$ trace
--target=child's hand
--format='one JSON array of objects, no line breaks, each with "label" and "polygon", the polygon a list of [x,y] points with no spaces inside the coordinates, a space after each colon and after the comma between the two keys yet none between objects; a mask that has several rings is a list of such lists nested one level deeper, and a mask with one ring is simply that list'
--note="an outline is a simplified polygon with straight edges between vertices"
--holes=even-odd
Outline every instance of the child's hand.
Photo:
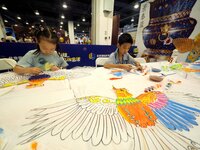
[{"label": "child's hand", "polygon": [[136,70],[138,70],[142,72],[144,71],[144,70],[140,63],[136,62]]},{"label": "child's hand", "polygon": [[122,64],[122,69],[127,70],[125,71],[130,71],[132,69],[132,65],[130,64]]},{"label": "child's hand", "polygon": [[50,70],[52,71],[56,71],[60,69],[60,68],[54,65],[55,66],[52,66]]},{"label": "child's hand", "polygon": [[30,67],[32,68],[28,68],[28,73],[33,74],[39,74],[43,71],[39,68],[37,67]]}]

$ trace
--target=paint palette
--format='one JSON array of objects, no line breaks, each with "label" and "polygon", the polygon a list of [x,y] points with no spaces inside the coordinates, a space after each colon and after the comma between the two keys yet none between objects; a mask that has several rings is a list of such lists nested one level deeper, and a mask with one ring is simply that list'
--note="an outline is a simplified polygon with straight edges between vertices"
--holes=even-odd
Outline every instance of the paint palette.
[{"label": "paint palette", "polygon": [[154,75],[150,75],[149,78],[151,81],[157,82],[161,82],[164,78],[160,76]]},{"label": "paint palette", "polygon": [[124,74],[121,72],[116,72],[112,74],[115,76],[120,77]]},{"label": "paint palette", "polygon": [[152,72],[161,72],[161,69],[156,68],[152,68]]}]

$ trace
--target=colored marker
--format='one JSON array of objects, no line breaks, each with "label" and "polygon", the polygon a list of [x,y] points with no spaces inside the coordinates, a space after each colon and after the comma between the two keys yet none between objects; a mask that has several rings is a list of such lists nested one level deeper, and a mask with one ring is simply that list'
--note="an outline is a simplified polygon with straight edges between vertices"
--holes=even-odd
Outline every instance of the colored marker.
[{"label": "colored marker", "polygon": [[32,142],[31,145],[31,150],[37,150],[37,144],[38,146],[37,142]]}]

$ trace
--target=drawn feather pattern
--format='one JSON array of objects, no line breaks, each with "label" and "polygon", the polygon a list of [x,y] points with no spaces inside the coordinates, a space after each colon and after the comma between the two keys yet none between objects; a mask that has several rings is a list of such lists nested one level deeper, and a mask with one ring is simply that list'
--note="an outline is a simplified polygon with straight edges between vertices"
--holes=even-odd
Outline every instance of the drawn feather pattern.
[{"label": "drawn feather pattern", "polygon": [[33,115],[26,119],[33,120],[25,126],[31,126],[32,128],[20,136],[20,144],[25,144],[49,133],[53,136],[60,136],[61,141],[70,137],[75,140],[81,138],[85,142],[91,142],[92,146],[97,146],[100,144],[108,145],[112,143],[119,144],[123,141],[126,142],[131,139],[134,145],[134,150],[153,149],[157,150],[176,149],[200,149],[200,145],[194,141],[172,130],[184,130],[189,131],[189,128],[198,124],[195,120],[200,111],[199,109],[194,108],[169,100],[164,93],[153,91],[142,94],[135,98],[124,88],[119,89],[113,88],[117,96],[117,100],[106,97],[96,96],[90,96],[78,98],[72,104],[66,101],[39,108],[33,109]]},{"label": "drawn feather pattern", "polygon": [[[147,99],[148,102],[150,98],[154,97],[153,103],[148,103],[147,105],[151,108],[163,125],[172,130],[176,130],[177,129],[181,131],[184,130],[189,131],[189,127],[190,127],[193,125],[198,125],[196,121],[196,117],[200,112],[200,110],[198,109],[197,109],[183,105],[168,99],[164,93],[153,91],[139,95],[137,98],[141,100],[143,102]],[[154,95],[156,96],[151,96]]]}]

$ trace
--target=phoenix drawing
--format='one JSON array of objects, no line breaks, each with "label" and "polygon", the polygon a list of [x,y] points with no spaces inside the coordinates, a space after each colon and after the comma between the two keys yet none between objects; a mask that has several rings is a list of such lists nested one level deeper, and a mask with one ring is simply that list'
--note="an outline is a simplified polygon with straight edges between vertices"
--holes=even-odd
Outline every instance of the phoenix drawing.
[{"label": "phoenix drawing", "polygon": [[200,111],[199,109],[187,106],[169,99],[165,94],[159,91],[150,91],[143,93],[136,97],[135,97],[124,88],[119,88],[113,87],[113,91],[115,92],[117,97],[115,100],[107,97],[95,96],[89,96],[78,98],[73,102],[70,103],[66,101],[39,108],[33,109],[34,113],[33,115],[27,118],[28,119],[32,120],[28,125],[34,126],[19,137],[24,139],[19,144],[25,144],[47,134],[51,134],[53,136],[59,135],[61,140],[64,140],[70,136],[75,140],[81,137],[84,142],[91,142],[93,146],[97,146],[101,143],[107,145],[113,142],[118,145],[122,141],[128,141],[131,137],[134,141],[134,149],[171,149],[200,149],[200,144],[174,131],[176,130],[183,131],[183,130],[188,131],[194,126],[198,125],[196,119]]}]

